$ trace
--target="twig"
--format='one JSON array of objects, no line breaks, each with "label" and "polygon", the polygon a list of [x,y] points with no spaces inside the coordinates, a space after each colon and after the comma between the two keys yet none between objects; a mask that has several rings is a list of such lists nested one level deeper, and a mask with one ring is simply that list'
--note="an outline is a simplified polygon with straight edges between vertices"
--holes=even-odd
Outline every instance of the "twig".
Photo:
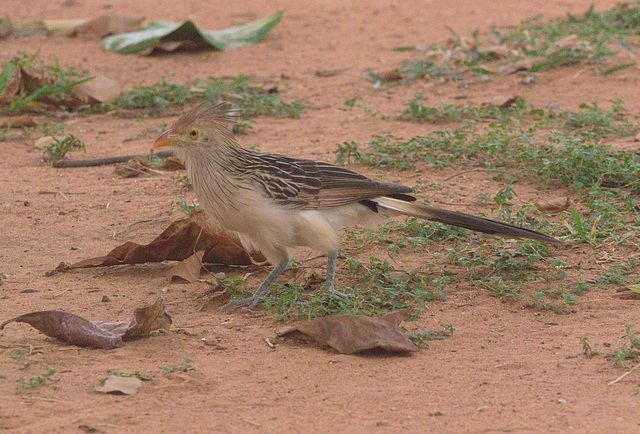
[{"label": "twig", "polygon": [[70,291],[69,290],[68,288],[58,293],[53,295],[52,298],[56,298],[61,296],[66,293]]},{"label": "twig", "polygon": [[606,384],[609,386],[615,384],[640,367],[640,363],[639,363],[636,365],[628,371],[623,374],[619,377],[612,381]]},{"label": "twig", "polygon": [[145,155],[135,155],[111,157],[102,158],[86,160],[72,161],[61,160],[53,163],[53,167],[58,168],[67,168],[90,167],[114,164],[123,163],[135,158],[142,158],[151,155],[163,158],[169,157],[173,155],[173,152],[169,151],[163,151],[157,153]]}]

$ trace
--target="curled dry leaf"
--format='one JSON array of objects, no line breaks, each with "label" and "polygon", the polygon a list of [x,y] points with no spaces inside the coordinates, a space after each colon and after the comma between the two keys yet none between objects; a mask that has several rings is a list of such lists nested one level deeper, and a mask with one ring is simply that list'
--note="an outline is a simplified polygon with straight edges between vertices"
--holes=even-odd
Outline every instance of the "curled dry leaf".
[{"label": "curled dry leaf", "polygon": [[547,201],[534,203],[534,206],[541,212],[546,212],[550,214],[557,214],[570,208],[571,202],[569,197],[559,197]]},{"label": "curled dry leaf", "polygon": [[190,214],[187,218],[174,222],[155,239],[148,244],[144,245],[129,241],[115,248],[106,255],[88,259],[72,264],[61,263],[54,271],[47,273],[49,275],[74,269],[101,267],[128,264],[138,264],[151,262],[174,261],[181,261],[191,256],[194,252],[205,251],[201,262],[228,265],[252,265],[253,261],[249,253],[227,235],[215,233],[204,223],[206,219],[202,211],[197,211]]},{"label": "curled dry leaf", "polygon": [[116,81],[100,74],[96,74],[89,80],[74,86],[73,91],[74,95],[78,98],[79,102],[83,104],[108,104],[114,101],[122,93],[122,86]]},{"label": "curled dry leaf", "polygon": [[48,336],[56,338],[68,344],[84,347],[89,347],[105,349],[112,349],[120,346],[122,342],[122,338],[116,334],[98,327],[97,325],[81,317],[70,313],[58,311],[38,311],[19,316],[8,320],[0,325],[1,330],[9,323],[14,322],[22,322],[30,325]]},{"label": "curled dry leaf", "polygon": [[103,38],[110,35],[140,30],[144,17],[130,17],[111,13],[102,15],[94,19],[89,20],[79,25],[75,29],[75,34],[80,37],[87,38]]},{"label": "curled dry leaf", "polygon": [[26,115],[20,115],[22,116],[17,116],[9,118],[1,122],[0,123],[0,128],[17,128],[34,127],[37,125],[32,116]]},{"label": "curled dry leaf", "polygon": [[324,69],[316,70],[314,74],[317,77],[321,77],[323,78],[336,76],[340,74],[341,74],[347,70],[347,68],[338,68],[334,69]]},{"label": "curled dry leaf", "polygon": [[168,279],[173,282],[182,282],[191,283],[196,281],[199,279],[202,266],[202,259],[205,251],[201,250],[192,255],[172,268],[168,275]]},{"label": "curled dry leaf", "polygon": [[419,349],[400,331],[398,325],[412,316],[409,307],[392,312],[385,316],[379,318],[361,315],[337,315],[314,319],[294,327],[288,327],[277,332],[278,336],[294,335],[293,337],[302,335],[312,337],[319,345],[327,345],[344,354],[352,354],[378,348],[389,351],[405,353],[415,352]]},{"label": "curled dry leaf", "polygon": [[172,323],[171,317],[164,310],[164,305],[162,299],[157,299],[155,303],[149,306],[135,309],[133,318],[129,321],[117,322],[90,321],[70,313],[58,311],[45,311],[33,312],[10,319],[0,325],[0,330],[12,322],[22,322],[30,325],[46,335],[55,338],[72,345],[102,349],[112,349],[121,346],[123,340],[130,340],[162,328],[167,329]]},{"label": "curled dry leaf", "polygon": [[520,96],[514,95],[510,96],[496,96],[489,99],[481,103],[482,106],[491,106],[501,108],[505,108],[512,107],[518,100]]}]

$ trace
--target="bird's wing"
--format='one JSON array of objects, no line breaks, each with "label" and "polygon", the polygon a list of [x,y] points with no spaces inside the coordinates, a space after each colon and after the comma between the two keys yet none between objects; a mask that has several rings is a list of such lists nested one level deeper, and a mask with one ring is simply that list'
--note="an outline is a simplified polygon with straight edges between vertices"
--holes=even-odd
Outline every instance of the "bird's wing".
[{"label": "bird's wing", "polygon": [[265,194],[280,204],[299,209],[325,209],[363,201],[381,196],[403,197],[407,200],[414,200],[407,193],[411,192],[410,188],[401,185],[377,182],[347,169],[327,163],[298,159],[272,154],[259,154],[255,153],[247,165],[245,173],[249,174],[254,182],[262,187]]}]

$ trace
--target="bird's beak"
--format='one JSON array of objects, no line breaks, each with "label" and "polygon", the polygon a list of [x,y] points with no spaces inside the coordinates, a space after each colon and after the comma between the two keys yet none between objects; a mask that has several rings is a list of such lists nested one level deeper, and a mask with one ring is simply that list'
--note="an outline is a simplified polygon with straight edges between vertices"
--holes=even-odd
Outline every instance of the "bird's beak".
[{"label": "bird's beak", "polygon": [[175,141],[169,137],[173,131],[173,130],[170,129],[166,131],[156,139],[153,145],[153,149],[158,148],[175,145]]}]

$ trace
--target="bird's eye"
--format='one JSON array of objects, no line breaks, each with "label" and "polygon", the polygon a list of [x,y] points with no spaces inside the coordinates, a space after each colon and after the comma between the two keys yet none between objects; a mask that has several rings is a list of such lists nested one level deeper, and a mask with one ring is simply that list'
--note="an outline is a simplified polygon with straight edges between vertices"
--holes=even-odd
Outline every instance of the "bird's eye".
[{"label": "bird's eye", "polygon": [[196,130],[191,130],[189,134],[192,137],[197,137],[198,133]]}]

